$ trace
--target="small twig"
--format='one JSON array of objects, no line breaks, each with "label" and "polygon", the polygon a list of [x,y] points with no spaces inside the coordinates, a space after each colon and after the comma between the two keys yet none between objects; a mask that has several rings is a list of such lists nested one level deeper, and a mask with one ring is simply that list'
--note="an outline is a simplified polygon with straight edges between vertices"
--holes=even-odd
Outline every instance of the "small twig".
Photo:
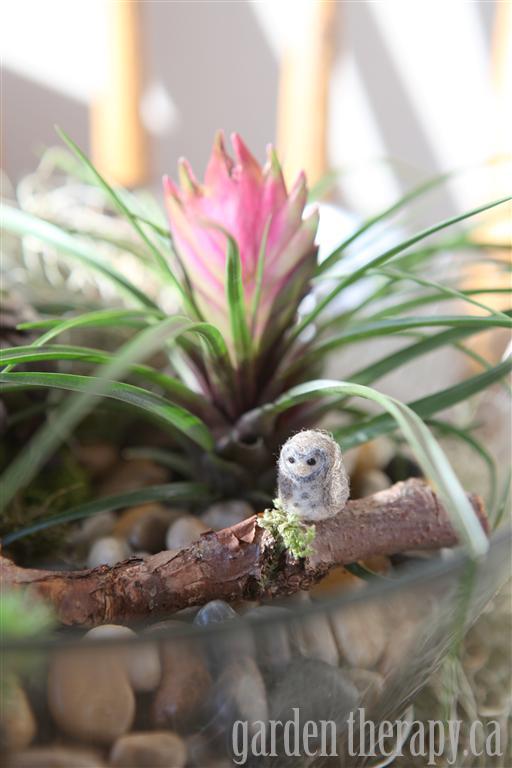
[{"label": "small twig", "polygon": [[[312,554],[304,559],[295,559],[277,545],[271,534],[259,525],[256,515],[236,525],[217,532],[207,531],[194,543],[176,553],[165,551],[145,559],[135,557],[111,567],[105,566],[82,571],[60,572],[25,569],[4,558],[0,558],[0,578],[4,587],[25,587],[36,593],[53,605],[62,624],[89,626],[109,622],[125,622],[153,614],[168,614],[186,607],[203,604],[213,599],[223,599],[229,601],[287,595],[309,587],[322,578],[333,567],[350,563],[378,554],[389,555],[410,550],[435,549],[457,545],[457,536],[440,501],[431,488],[421,480],[413,479],[363,499],[351,501],[334,517],[317,522]],[[484,529],[488,531],[487,516],[479,496],[469,496]]]}]

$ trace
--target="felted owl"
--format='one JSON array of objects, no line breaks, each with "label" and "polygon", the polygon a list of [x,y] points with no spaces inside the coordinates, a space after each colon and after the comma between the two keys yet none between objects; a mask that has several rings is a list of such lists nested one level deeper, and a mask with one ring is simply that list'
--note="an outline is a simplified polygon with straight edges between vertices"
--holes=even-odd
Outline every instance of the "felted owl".
[{"label": "felted owl", "polygon": [[285,512],[296,513],[301,519],[315,521],[331,517],[344,508],[349,497],[349,482],[343,461],[340,447],[328,433],[317,430],[305,430],[294,435],[282,447],[278,464],[278,495]]}]

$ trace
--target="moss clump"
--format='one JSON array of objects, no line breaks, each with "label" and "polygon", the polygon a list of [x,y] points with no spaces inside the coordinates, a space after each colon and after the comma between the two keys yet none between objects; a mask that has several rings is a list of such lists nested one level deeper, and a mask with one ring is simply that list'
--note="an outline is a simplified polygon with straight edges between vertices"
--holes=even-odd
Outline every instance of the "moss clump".
[{"label": "moss clump", "polygon": [[297,559],[310,556],[313,552],[312,544],[315,537],[315,525],[305,525],[296,513],[290,513],[285,511],[279,498],[276,498],[272,509],[267,509],[258,520],[259,526],[269,531],[282,550],[288,551]]}]

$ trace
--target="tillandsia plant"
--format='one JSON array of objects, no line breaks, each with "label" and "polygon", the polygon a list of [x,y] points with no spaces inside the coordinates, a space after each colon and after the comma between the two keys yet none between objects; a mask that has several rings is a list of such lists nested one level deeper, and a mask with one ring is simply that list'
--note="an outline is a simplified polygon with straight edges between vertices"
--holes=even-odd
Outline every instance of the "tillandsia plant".
[{"label": "tillandsia plant", "polygon": [[[380,214],[365,223],[320,263],[315,242],[319,212],[304,213],[309,196],[303,174],[288,190],[275,151],[271,148],[263,168],[236,134],[232,139],[235,159],[228,154],[222,134],[217,135],[203,183],[198,182],[185,159],[179,163],[180,188],[167,178],[164,183],[169,229],[142,210],[135,196],[110,186],[69,137],[61,134],[89,177],[130,225],[138,242],[121,246],[139,258],[144,270],[173,291],[173,312],[99,253],[100,234],[75,231],[11,206],[4,205],[3,228],[23,238],[28,235],[96,271],[118,288],[121,303],[67,312],[65,317],[49,313],[19,327],[36,335],[30,343],[3,349],[0,382],[5,393],[40,388],[77,393],[62,401],[48,403],[47,421],[28,445],[15,456],[3,476],[3,505],[8,505],[101,398],[101,404],[120,403],[160,426],[166,436],[157,446],[140,446],[139,453],[174,469],[175,482],[92,500],[8,533],[3,544],[60,522],[79,519],[105,509],[116,509],[152,499],[203,504],[216,497],[248,498],[264,508],[275,492],[275,461],[279,447],[293,431],[323,423],[347,451],[383,434],[398,433],[410,444],[425,475],[431,480],[452,514],[454,525],[473,553],[485,551],[486,539],[462,489],[431,430],[448,431],[469,444],[494,471],[488,452],[469,432],[436,415],[502,379],[511,369],[510,359],[493,365],[479,358],[482,370],[464,381],[405,404],[370,387],[384,375],[445,345],[474,356],[462,342],[481,331],[512,326],[510,312],[491,308],[477,297],[503,293],[503,285],[467,285],[462,289],[452,277],[443,278],[433,266],[438,255],[448,248],[474,254],[476,244],[465,230],[447,242],[422,244],[432,235],[511,200],[497,200],[423,230],[349,271],[343,269],[345,252],[366,231],[445,180],[445,176],[425,182]],[[349,365],[343,381],[318,378],[331,355],[383,336],[404,339],[404,345],[365,366]],[[74,335],[98,326],[107,334],[125,327],[132,334],[119,350],[59,343],[63,333]],[[356,285],[364,287],[366,298],[352,309],[342,302],[347,288]],[[416,309],[448,300],[454,302],[455,314],[427,314]],[[361,399],[377,405],[386,412],[379,415],[361,405]],[[343,422],[329,423],[331,414],[341,414]],[[50,360],[52,370],[40,368]]]}]

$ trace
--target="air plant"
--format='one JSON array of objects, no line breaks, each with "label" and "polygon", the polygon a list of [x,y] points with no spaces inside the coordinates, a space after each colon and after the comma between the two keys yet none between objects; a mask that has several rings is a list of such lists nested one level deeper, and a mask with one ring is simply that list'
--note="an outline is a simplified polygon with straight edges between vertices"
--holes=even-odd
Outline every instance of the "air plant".
[{"label": "air plant", "polygon": [[[8,534],[3,543],[59,522],[83,518],[95,512],[156,499],[202,504],[214,497],[245,497],[264,507],[275,491],[275,453],[291,432],[320,423],[332,431],[345,451],[383,434],[399,433],[411,446],[426,476],[433,482],[451,512],[454,524],[473,553],[485,551],[486,541],[456,477],[430,429],[450,431],[465,441],[493,468],[487,451],[468,431],[452,425],[437,414],[501,380],[512,367],[509,359],[495,365],[479,360],[483,370],[460,383],[405,404],[370,387],[383,376],[432,351],[448,345],[465,354],[465,339],[484,330],[511,326],[510,312],[495,311],[477,298],[503,292],[502,285],[460,287],[438,271],[437,255],[448,248],[471,253],[476,246],[466,231],[447,242],[419,245],[433,235],[511,199],[498,200],[427,228],[350,271],[343,270],[345,251],[368,229],[444,180],[443,176],[421,185],[386,211],[365,223],[319,264],[315,238],[319,213],[303,214],[309,197],[303,174],[288,191],[275,151],[271,147],[263,169],[238,136],[233,136],[234,160],[218,134],[202,185],[184,159],[179,164],[180,187],[167,178],[164,183],[169,229],[142,212],[134,195],[112,188],[71,140],[62,134],[66,143],[112,204],[131,226],[139,243],[126,245],[158,282],[173,290],[175,309],[172,313],[115,266],[100,257],[95,239],[11,206],[4,206],[3,227],[12,234],[31,236],[104,276],[118,289],[123,304],[60,316],[48,315],[20,327],[41,332],[33,342],[3,350],[0,380],[4,391],[46,388],[77,393],[64,400],[25,450],[16,455],[3,477],[3,503],[7,505],[101,397],[102,404],[117,401],[156,423],[167,433],[166,447],[141,447],[138,452],[175,469],[177,481],[91,501]],[[357,344],[386,336],[405,340],[402,346],[364,366],[348,365],[343,381],[318,378],[330,356],[349,349],[357,362]],[[64,332],[75,334],[93,326],[110,331],[126,327],[133,334],[117,352],[58,342]],[[424,314],[416,309],[455,298],[458,314]],[[364,288],[366,298],[349,310],[342,301],[347,288],[356,285]],[[72,363],[72,372],[40,370],[43,361]],[[376,404],[386,412],[379,415],[361,405],[360,400]],[[164,368],[152,363],[156,352],[164,352]],[[476,315],[459,309],[468,303],[479,308]],[[93,373],[83,365],[99,365]]]}]

